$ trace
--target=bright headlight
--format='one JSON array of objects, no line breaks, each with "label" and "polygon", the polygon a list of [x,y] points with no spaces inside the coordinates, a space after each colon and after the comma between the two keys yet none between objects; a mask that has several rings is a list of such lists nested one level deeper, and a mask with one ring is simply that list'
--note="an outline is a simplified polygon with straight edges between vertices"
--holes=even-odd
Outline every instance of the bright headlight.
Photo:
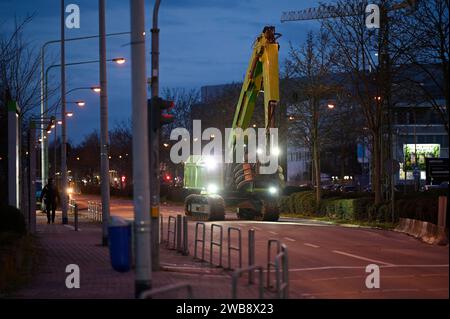
[{"label": "bright headlight", "polygon": [[281,154],[281,150],[277,147],[274,147],[271,152],[272,152],[273,155],[278,156]]},{"label": "bright headlight", "polygon": [[66,191],[68,193],[66,194],[70,194],[69,195],[73,193],[73,188],[72,187],[68,187]]},{"label": "bright headlight", "polygon": [[217,161],[212,157],[206,157],[204,160],[205,165],[208,171],[209,170],[213,170],[217,168]]},{"label": "bright headlight", "polygon": [[214,194],[218,192],[218,190],[219,190],[217,185],[215,184],[209,184],[207,187],[208,194],[209,193]]},{"label": "bright headlight", "polygon": [[275,187],[271,186],[270,188],[269,186],[268,192],[271,194],[276,194],[278,193],[278,189]]}]

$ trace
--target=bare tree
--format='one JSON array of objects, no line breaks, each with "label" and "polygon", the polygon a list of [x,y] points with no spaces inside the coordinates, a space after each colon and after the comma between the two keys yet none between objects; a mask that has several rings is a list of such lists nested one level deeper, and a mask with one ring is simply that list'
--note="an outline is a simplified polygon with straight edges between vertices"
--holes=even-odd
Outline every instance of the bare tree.
[{"label": "bare tree", "polygon": [[[292,137],[302,140],[305,145],[309,147],[311,151],[314,175],[314,182],[316,190],[316,202],[318,206],[321,198],[321,176],[320,153],[321,149],[327,140],[326,135],[329,133],[334,121],[329,118],[336,116],[331,109],[331,103],[335,103],[334,98],[338,90],[338,86],[332,82],[332,75],[335,57],[333,50],[330,50],[330,46],[329,39],[326,33],[320,32],[316,37],[309,32],[306,42],[299,50],[291,46],[289,57],[286,61],[286,76],[292,80],[287,83],[291,84],[291,90],[294,94],[294,100],[288,111],[293,122],[292,129]],[[328,102],[330,98],[334,102]]]}]

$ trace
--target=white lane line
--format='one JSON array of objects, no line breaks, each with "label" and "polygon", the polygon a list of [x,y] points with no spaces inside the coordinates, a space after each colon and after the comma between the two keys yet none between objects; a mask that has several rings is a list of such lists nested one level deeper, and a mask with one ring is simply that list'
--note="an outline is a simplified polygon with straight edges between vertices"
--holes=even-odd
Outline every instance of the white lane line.
[{"label": "white lane line", "polygon": [[304,245],[309,247],[316,248],[320,248],[320,246],[309,243],[304,243]]},{"label": "white lane line", "polygon": [[250,227],[256,230],[263,230],[261,228],[254,226]]},{"label": "white lane line", "polygon": [[[320,267],[315,267],[299,268],[295,268],[289,269],[289,272],[293,272],[314,271],[325,270],[346,269],[365,269],[365,266],[324,266]],[[381,265],[380,268],[434,268],[444,268],[449,266],[447,265]],[[264,274],[268,270],[263,270]],[[275,272],[275,270],[271,270],[271,272]]]},{"label": "white lane line", "polygon": [[383,265],[390,266],[394,266],[394,264],[389,263],[378,260],[367,258],[365,257],[352,254],[336,250],[334,250],[331,252],[353,258],[370,262]]},{"label": "white lane line", "polygon": [[295,242],[296,240],[288,237],[284,237],[284,239],[289,240],[287,241]]},{"label": "white lane line", "polygon": [[268,232],[273,235],[278,235],[278,233],[271,231]]}]

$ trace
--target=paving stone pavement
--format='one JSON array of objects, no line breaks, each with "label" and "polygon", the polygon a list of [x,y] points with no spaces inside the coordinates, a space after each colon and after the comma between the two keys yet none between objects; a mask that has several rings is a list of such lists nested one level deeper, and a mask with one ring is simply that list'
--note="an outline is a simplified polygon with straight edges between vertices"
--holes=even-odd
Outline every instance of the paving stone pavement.
[{"label": "paving stone pavement", "polygon": [[[35,276],[27,285],[15,293],[11,298],[38,299],[64,299],[68,298],[97,299],[129,299],[134,298],[134,271],[120,273],[113,270],[110,264],[109,249],[100,245],[101,237],[101,225],[93,223],[84,218],[80,218],[79,231],[77,232],[69,225],[62,225],[60,212],[58,212],[55,224],[47,225],[45,216],[38,211],[37,228],[37,234],[40,252],[41,252]],[[161,263],[167,270],[163,271],[153,272],[152,279],[154,289],[170,285],[182,283],[189,283],[193,286],[193,298],[231,298],[231,272],[212,268],[194,261],[192,256],[182,256],[171,250],[162,247],[160,255]],[[77,264],[80,269],[80,288],[68,289],[65,284],[66,278],[69,274],[65,272],[68,264]],[[257,285],[247,286],[245,278],[241,278],[239,289],[239,298],[257,298]],[[186,291],[159,294],[156,298],[186,298]],[[195,269],[198,271],[166,271],[170,269],[175,269],[180,266],[187,269]],[[266,298],[272,297],[267,293]]]}]

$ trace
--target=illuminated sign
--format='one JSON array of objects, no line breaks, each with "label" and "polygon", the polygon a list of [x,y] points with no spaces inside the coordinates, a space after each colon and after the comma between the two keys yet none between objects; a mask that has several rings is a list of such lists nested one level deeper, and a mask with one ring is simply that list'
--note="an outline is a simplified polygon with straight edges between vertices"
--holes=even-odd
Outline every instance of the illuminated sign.
[{"label": "illuminated sign", "polygon": [[405,168],[407,170],[413,170],[416,164],[420,170],[424,171],[426,167],[426,163],[425,158],[436,158],[440,157],[440,144],[404,144],[403,151],[404,152]]}]

